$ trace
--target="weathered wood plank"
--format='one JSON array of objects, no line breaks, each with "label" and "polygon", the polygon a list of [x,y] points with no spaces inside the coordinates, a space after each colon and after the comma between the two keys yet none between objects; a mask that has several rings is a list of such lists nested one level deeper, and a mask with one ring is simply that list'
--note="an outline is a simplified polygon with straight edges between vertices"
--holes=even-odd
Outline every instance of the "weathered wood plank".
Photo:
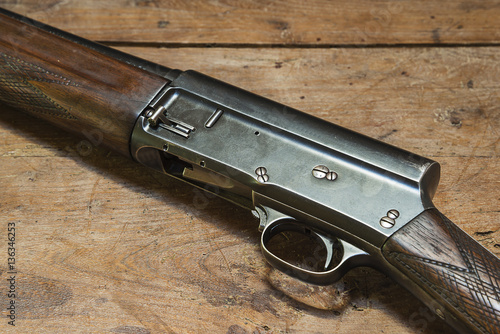
[{"label": "weathered wood plank", "polygon": [[[281,276],[265,264],[258,247],[257,223],[248,212],[215,198],[204,195],[181,183],[151,172],[100,147],[89,150],[77,139],[35,119],[2,107],[0,115],[0,207],[2,211],[2,233],[6,233],[7,222],[15,222],[17,230],[18,313],[16,332],[59,333],[67,332],[176,333],[224,332],[233,333],[271,332],[312,333],[373,333],[374,329],[388,333],[414,333],[423,328],[425,333],[444,333],[450,330],[405,291],[371,269],[356,269],[338,284],[324,288],[302,285]],[[499,136],[498,51],[494,48],[257,49],[209,48],[154,49],[150,48],[124,48],[123,50],[162,64],[183,69],[193,68],[326,119],[439,161],[443,164],[443,178],[435,202],[442,211],[493,253],[500,255],[500,232],[498,228]],[[6,279],[6,252],[0,254],[1,281]],[[9,329],[3,306],[0,328],[3,333]],[[0,249],[7,249],[6,234],[0,238]]]},{"label": "weathered wood plank", "polygon": [[498,49],[493,47],[476,49],[464,48],[408,48],[306,49],[273,49],[179,48],[150,49],[146,48],[122,48],[123,51],[142,56],[172,68],[194,69],[325,119],[429,157],[450,156],[465,156],[490,157],[498,151],[498,124],[500,115],[497,78],[500,74]]},{"label": "weathered wood plank", "polygon": [[[113,155],[106,161],[107,152],[100,150],[97,154],[83,159],[79,156],[10,158],[9,169],[0,169],[0,181],[9,191],[2,196],[9,196],[12,201],[1,200],[5,221],[16,221],[19,274],[18,279],[18,327],[22,332],[53,333],[88,331],[92,332],[119,331],[162,333],[236,332],[240,330],[264,332],[328,332],[325,328],[337,329],[339,333],[357,332],[372,333],[367,324],[385,322],[386,333],[411,333],[422,325],[419,303],[383,276],[370,270],[357,270],[345,277],[345,282],[322,289],[302,286],[280,277],[264,263],[259,250],[256,223],[248,213],[216,199],[206,198],[206,205],[193,205],[195,195],[190,188],[155,175],[148,175],[144,170]],[[430,324],[436,333],[446,327],[437,320]],[[348,296],[338,297],[336,289],[343,293],[349,289]],[[6,182],[13,174],[15,169],[15,184]],[[336,309],[336,304],[346,304],[345,308]],[[0,328],[8,329],[5,322],[0,322]],[[59,146],[58,155],[66,151]]]},{"label": "weathered wood plank", "polygon": [[435,44],[448,43],[460,44],[500,42],[500,4],[497,0],[451,1],[418,1],[406,0],[397,2],[388,0],[374,2],[369,0],[339,1],[312,0],[307,2],[299,0],[285,1],[281,0],[265,1],[200,1],[124,0],[105,2],[96,0],[58,1],[47,0],[41,1],[30,0],[22,1],[0,0],[0,6],[34,18],[93,40],[118,42],[203,44],[226,43],[322,45],[410,44],[429,43]]},{"label": "weathered wood plank", "polygon": [[[101,148],[89,148],[83,142],[34,119],[3,108],[0,114],[0,206],[5,234],[8,221],[17,223],[18,313],[16,332],[58,333],[71,332],[160,333],[226,332],[231,333],[273,332],[404,333],[447,333],[450,329],[430,314],[421,304],[382,275],[368,269],[356,269],[339,284],[324,288],[302,285],[283,276],[266,265],[259,251],[256,223],[248,212],[194,191],[190,187],[148,171]],[[171,67],[196,69],[329,120],[442,162],[442,183],[434,202],[443,212],[495,254],[500,255],[498,220],[499,146],[499,57],[497,48],[447,48],[259,49],[254,45],[339,45],[445,43],[499,43],[499,5],[497,1],[449,2],[426,1],[380,2],[275,1],[265,2],[241,1],[114,1],[0,1],[1,6],[95,40],[129,43],[213,44],[222,43],[255,46],[250,48],[124,48],[124,50]],[[0,279],[6,282],[6,253],[0,253]],[[0,332],[12,331],[3,306]],[[6,249],[6,235],[0,238],[0,249]]]}]

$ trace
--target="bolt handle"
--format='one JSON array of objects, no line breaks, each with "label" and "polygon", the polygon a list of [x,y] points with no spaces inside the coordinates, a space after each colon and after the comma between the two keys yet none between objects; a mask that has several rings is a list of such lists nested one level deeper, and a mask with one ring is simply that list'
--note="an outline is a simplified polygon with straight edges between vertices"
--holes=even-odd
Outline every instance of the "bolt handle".
[{"label": "bolt handle", "polygon": [[446,320],[460,332],[467,333],[500,333],[500,260],[454,224],[437,210],[433,208],[423,212],[389,238],[383,249],[383,254],[388,262],[396,269],[396,274],[391,276],[417,296],[430,296],[431,298],[420,298],[424,301],[429,300],[428,305],[438,316]]}]

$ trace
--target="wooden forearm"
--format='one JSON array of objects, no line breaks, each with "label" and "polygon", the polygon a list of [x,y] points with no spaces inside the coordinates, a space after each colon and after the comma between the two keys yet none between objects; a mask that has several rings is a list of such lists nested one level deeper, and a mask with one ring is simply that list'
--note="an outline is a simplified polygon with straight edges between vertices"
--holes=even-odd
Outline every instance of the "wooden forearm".
[{"label": "wooden forearm", "polygon": [[0,11],[0,98],[0,102],[17,107],[87,138],[95,145],[103,144],[125,155],[129,156],[129,138],[136,119],[139,114],[157,93],[168,81],[161,77],[56,35],[41,28],[13,18]]},{"label": "wooden forearm", "polygon": [[436,300],[434,310],[441,318],[453,317],[447,321],[469,324],[469,328],[476,328],[476,333],[498,333],[500,326],[500,260],[460,229],[436,209],[432,209],[424,212],[390,238],[384,248],[384,253],[388,260],[408,278],[415,286],[409,290],[422,289]]}]

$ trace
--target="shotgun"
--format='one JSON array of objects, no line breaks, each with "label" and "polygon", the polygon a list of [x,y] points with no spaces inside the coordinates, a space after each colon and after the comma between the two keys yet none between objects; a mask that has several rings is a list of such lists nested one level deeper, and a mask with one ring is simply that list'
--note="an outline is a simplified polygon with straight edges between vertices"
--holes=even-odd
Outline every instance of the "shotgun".
[{"label": "shotgun", "polygon": [[[259,219],[262,253],[270,264],[288,274],[313,284],[332,284],[355,266],[371,266],[385,273],[420,299],[438,316],[462,333],[500,333],[500,260],[455,225],[433,206],[432,199],[438,185],[440,167],[438,163],[327,122],[196,72],[173,70],[81,38],[0,8],[0,102],[21,109],[67,130],[89,138],[148,167],[215,194],[249,210]],[[277,236],[285,233],[296,233],[321,246],[325,254],[307,254],[309,261],[295,261],[273,249]]]}]

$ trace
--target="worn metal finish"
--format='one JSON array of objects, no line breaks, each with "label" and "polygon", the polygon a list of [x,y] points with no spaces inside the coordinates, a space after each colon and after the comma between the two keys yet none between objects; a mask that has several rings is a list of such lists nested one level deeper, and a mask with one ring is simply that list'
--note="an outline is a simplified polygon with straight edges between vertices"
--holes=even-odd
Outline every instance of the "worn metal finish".
[{"label": "worn metal finish", "polygon": [[393,227],[395,225],[395,221],[394,219],[387,216],[385,216],[381,218],[380,223],[381,226],[388,229]]},{"label": "worn metal finish", "polygon": [[338,178],[338,174],[336,172],[330,171],[326,174],[325,178],[330,181],[334,181]]},{"label": "worn metal finish", "polygon": [[399,212],[397,210],[393,209],[391,210],[389,210],[387,214],[388,217],[393,219],[397,219],[399,216]]},{"label": "worn metal finish", "polygon": [[[137,122],[131,141],[131,153],[137,161],[202,188],[209,184],[218,195],[258,213],[264,235],[291,226],[290,221],[296,221],[322,236],[324,240],[341,239],[345,249],[357,249],[344,257],[350,258],[362,254],[359,260],[342,263],[367,263],[367,253],[378,252],[387,238],[424,210],[432,206],[431,199],[439,179],[439,165],[435,162],[335,125],[192,71],[183,72],[154,99]],[[309,280],[326,283],[334,277],[330,274],[319,278],[312,275]],[[381,225],[381,216],[390,219],[391,226]],[[386,217],[395,215],[394,207],[398,208],[398,219]],[[263,240],[263,250],[266,255],[265,243],[269,240],[266,236]]]},{"label": "worn metal finish", "polygon": [[261,183],[268,182],[269,180],[269,176],[267,173],[267,169],[264,167],[258,167],[255,172],[257,176],[257,180]]},{"label": "worn metal finish", "polygon": [[312,171],[312,175],[316,178],[318,179],[322,179],[326,177],[327,173],[329,173],[329,168],[323,165],[319,165],[315,167],[314,167]]}]

